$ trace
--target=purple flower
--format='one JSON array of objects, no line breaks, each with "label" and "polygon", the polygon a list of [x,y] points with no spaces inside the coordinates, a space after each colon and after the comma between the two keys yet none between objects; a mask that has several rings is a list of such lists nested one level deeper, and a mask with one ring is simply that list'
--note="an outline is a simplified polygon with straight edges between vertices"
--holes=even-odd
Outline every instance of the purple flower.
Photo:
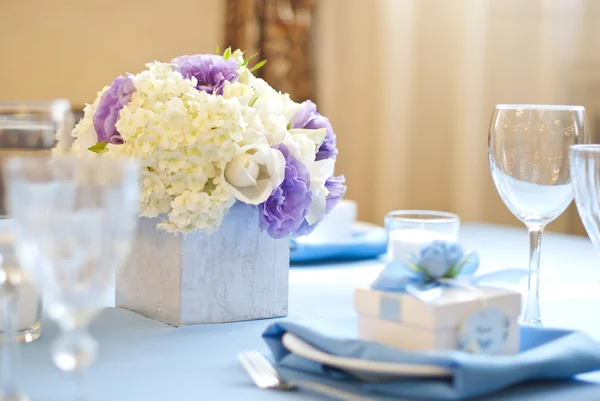
[{"label": "purple flower", "polygon": [[336,177],[332,176],[326,181],[325,186],[329,192],[326,198],[326,213],[329,214],[339,201],[345,194],[347,188],[345,182],[345,178],[343,175]]},{"label": "purple flower", "polygon": [[233,82],[238,79],[238,63],[232,58],[225,60],[222,56],[205,54],[200,54],[196,55],[191,55],[183,56],[173,59],[172,63],[176,64],[178,71],[187,79],[196,78],[198,82],[195,89],[213,94],[222,95],[223,91],[223,86],[226,81]]},{"label": "purple flower", "polygon": [[336,137],[333,128],[328,119],[317,112],[316,105],[309,100],[307,100],[302,103],[300,108],[292,118],[291,121],[291,128],[319,129],[324,127],[326,130],[326,136],[316,155],[316,161],[330,158],[336,159],[338,152],[336,146]]},{"label": "purple flower", "polygon": [[[325,186],[329,191],[329,192],[326,198],[326,215],[330,213],[344,195],[347,188],[345,184],[345,177],[342,175],[337,177],[332,176],[326,181]],[[309,225],[305,219],[294,235],[297,236],[308,235],[315,229],[320,222],[319,221],[312,225]]]},{"label": "purple flower", "polygon": [[136,89],[131,76],[129,73],[126,77],[120,76],[113,82],[109,88],[103,95],[98,105],[95,115],[93,117],[93,122],[97,137],[99,142],[106,142],[114,144],[121,144],[124,142],[120,134],[115,127],[120,114],[120,110],[129,102]]},{"label": "purple flower", "polygon": [[275,189],[268,199],[260,206],[260,223],[262,231],[266,229],[271,237],[277,239],[287,237],[296,232],[304,220],[309,208],[311,201],[311,193],[309,192],[310,180],[309,172],[305,166],[290,154],[286,146],[281,144],[273,147],[283,154],[286,161],[284,179],[281,185]]}]

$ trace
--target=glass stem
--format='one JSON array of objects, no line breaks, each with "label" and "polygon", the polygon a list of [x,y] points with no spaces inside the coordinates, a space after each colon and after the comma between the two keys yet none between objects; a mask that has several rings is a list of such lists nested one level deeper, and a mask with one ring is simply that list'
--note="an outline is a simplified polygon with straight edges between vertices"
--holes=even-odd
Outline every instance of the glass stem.
[{"label": "glass stem", "polygon": [[55,364],[60,370],[67,372],[71,372],[75,384],[74,389],[73,399],[77,401],[83,401],[88,399],[86,377],[86,368],[92,363],[96,356],[97,352],[97,343],[87,331],[86,325],[75,315],[64,319],[61,329],[61,334],[55,341],[52,347],[51,352],[52,357]]},{"label": "glass stem", "polygon": [[532,325],[541,325],[541,319],[539,303],[539,279],[540,257],[541,240],[544,227],[537,226],[533,227],[528,227],[530,239],[530,256],[529,267],[528,294],[524,319],[524,323]]},{"label": "glass stem", "polygon": [[[3,304],[4,308],[3,312],[4,318],[3,349],[1,367],[2,386],[0,393],[5,397],[17,399],[19,394],[18,381],[19,362],[18,317],[18,310],[17,295],[14,288],[7,288]],[[12,287],[11,283],[5,283],[5,287]]]},{"label": "glass stem", "polygon": [[86,373],[85,369],[77,369],[75,373],[76,386],[75,389],[76,393],[75,394],[75,401],[87,401],[87,390],[85,373]]}]

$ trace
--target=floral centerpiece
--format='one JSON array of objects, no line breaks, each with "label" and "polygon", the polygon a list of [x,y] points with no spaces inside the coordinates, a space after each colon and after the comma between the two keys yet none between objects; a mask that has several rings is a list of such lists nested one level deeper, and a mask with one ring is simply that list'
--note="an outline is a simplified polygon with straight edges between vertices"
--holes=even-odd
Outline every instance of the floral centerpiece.
[{"label": "floral centerpiece", "polygon": [[242,320],[286,315],[287,311],[287,270],[289,266],[289,237],[309,234],[340,200],[346,189],[344,177],[333,175],[337,155],[336,136],[328,119],[320,114],[310,99],[299,104],[252,74],[266,61],[250,66],[252,58],[245,58],[243,51],[227,49],[223,55],[200,54],[177,57],[169,63],[153,62],[143,72],[121,76],[98,93],[96,100],[85,108],[84,116],[72,133],[74,140],[59,140],[58,149],[96,157],[134,157],[140,161],[140,217],[137,242],[130,263],[117,273],[117,304],[174,325]]},{"label": "floral centerpiece", "polygon": [[344,178],[334,176],[334,167],[337,154],[336,137],[329,120],[318,112],[315,104],[308,100],[302,103],[293,102],[288,95],[277,91],[251,73],[262,66],[263,61],[250,69],[242,51],[227,49],[223,56],[204,54],[178,57],[167,63],[149,63],[146,70],[136,75],[121,76],[99,93],[94,103],[86,107],[84,116],[72,133],[75,138],[70,150],[81,153],[95,153],[105,157],[128,156],[138,158],[142,166],[140,215],[146,217],[162,217],[158,227],[174,233],[189,233],[198,229],[209,233],[219,228],[225,215],[236,201],[260,207],[260,227],[275,239],[310,233],[346,192]]}]

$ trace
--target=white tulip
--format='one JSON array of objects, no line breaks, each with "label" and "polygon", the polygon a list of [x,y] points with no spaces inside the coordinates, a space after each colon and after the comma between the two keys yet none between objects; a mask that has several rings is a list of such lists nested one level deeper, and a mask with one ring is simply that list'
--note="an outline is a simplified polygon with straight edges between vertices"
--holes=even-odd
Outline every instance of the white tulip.
[{"label": "white tulip", "polygon": [[226,166],[224,174],[227,181],[228,182],[235,187],[243,188],[257,185],[256,181],[259,175],[259,166],[257,162],[251,159],[249,154],[245,153],[237,156]]},{"label": "white tulip", "polygon": [[247,204],[257,205],[266,201],[273,191],[283,182],[285,170],[285,159],[280,151],[273,149],[267,143],[256,145],[255,144],[242,146],[235,157],[226,165],[224,170],[222,184],[226,190],[230,193],[238,200]]},{"label": "white tulip", "polygon": [[310,177],[310,191],[312,195],[312,199],[306,219],[309,225],[312,225],[316,223],[324,217],[326,213],[326,198],[329,192],[325,185],[327,179],[333,175],[335,162],[333,159],[326,159],[317,161],[308,166]]}]

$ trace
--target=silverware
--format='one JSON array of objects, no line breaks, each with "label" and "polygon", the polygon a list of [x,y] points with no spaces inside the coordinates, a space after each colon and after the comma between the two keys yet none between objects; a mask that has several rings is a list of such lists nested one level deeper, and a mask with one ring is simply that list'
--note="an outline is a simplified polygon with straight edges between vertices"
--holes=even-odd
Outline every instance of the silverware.
[{"label": "silverware", "polygon": [[327,396],[334,399],[348,401],[373,401],[372,399],[315,382],[305,381],[296,381],[290,382],[285,380],[280,377],[273,366],[263,355],[256,351],[247,351],[238,354],[238,359],[250,377],[259,388],[272,390],[287,391],[301,388]]}]

